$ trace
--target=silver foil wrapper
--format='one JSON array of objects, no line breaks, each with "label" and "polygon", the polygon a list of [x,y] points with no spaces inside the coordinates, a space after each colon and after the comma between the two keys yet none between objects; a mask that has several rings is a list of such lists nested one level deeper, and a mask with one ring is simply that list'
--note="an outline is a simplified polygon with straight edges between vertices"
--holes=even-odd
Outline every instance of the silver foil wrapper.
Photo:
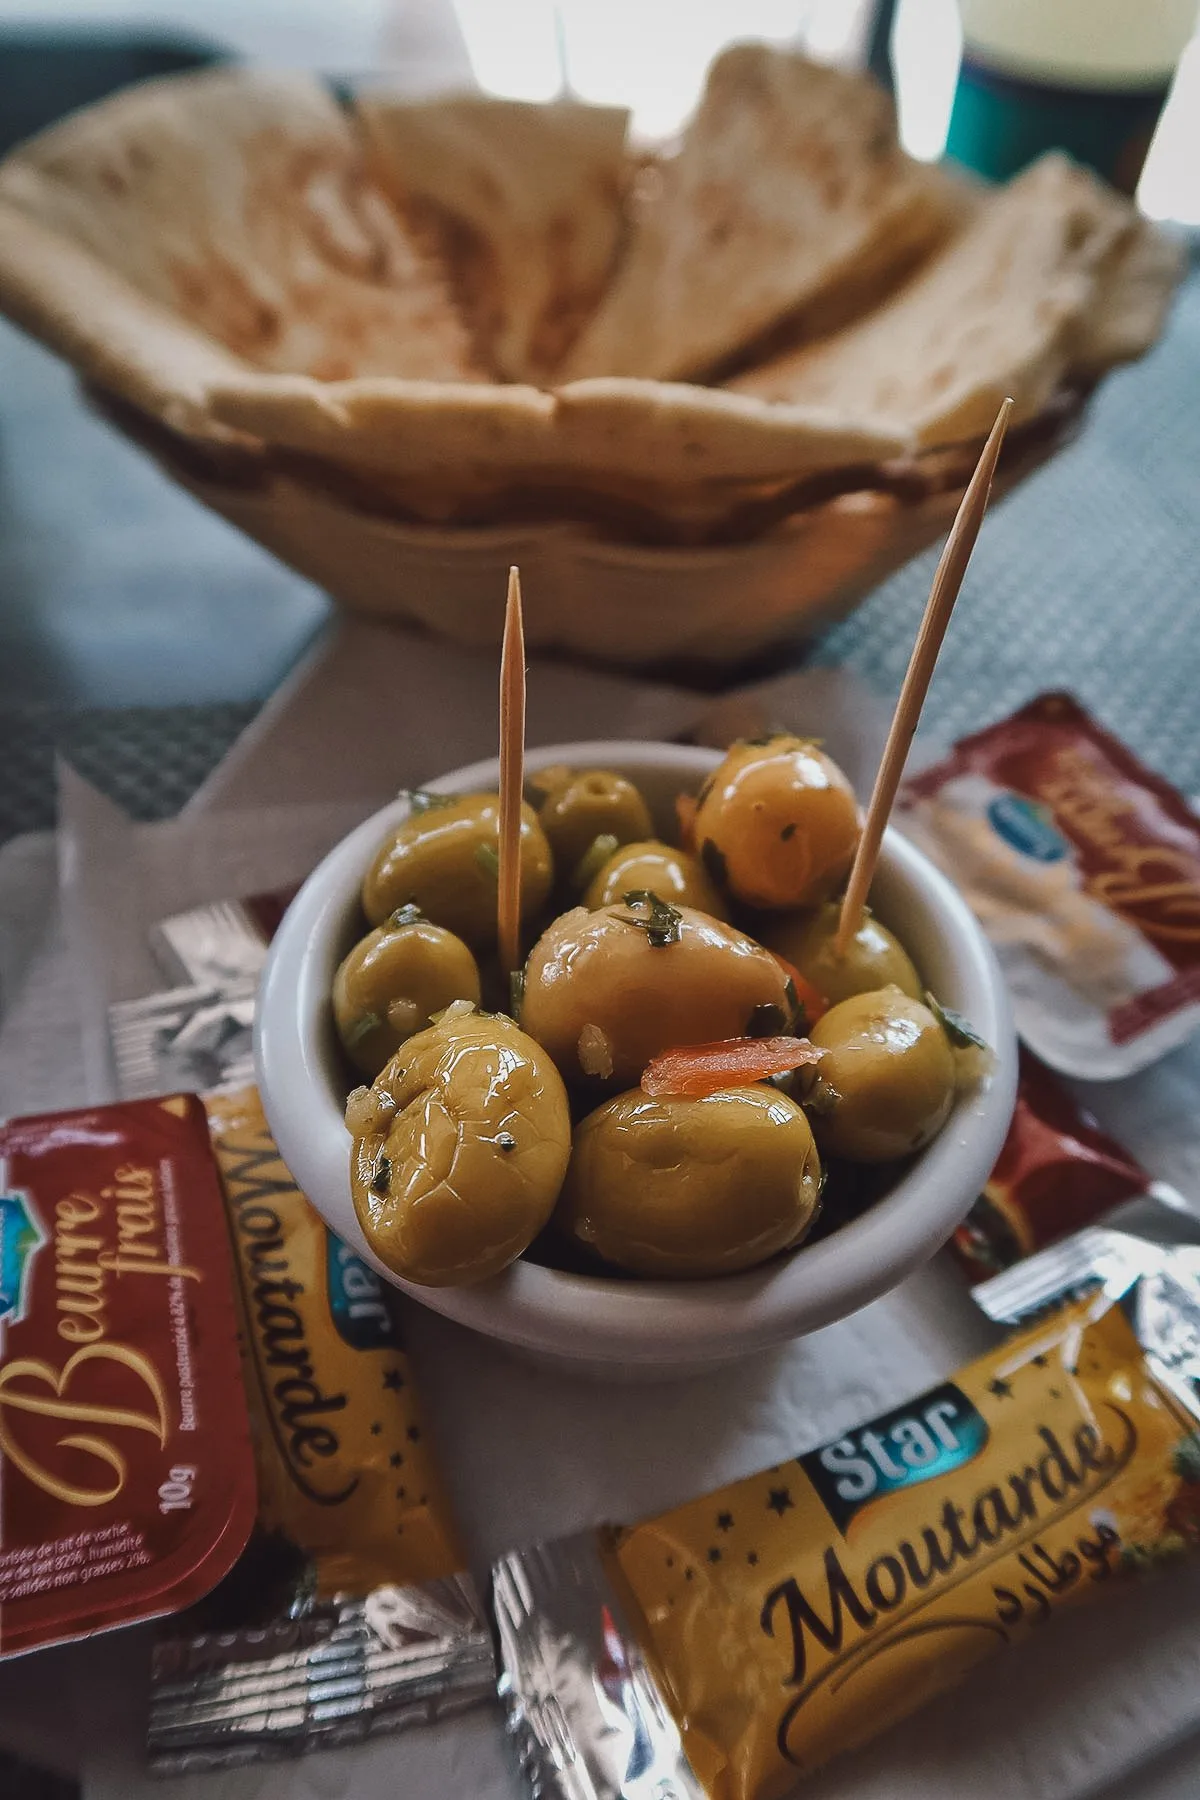
[{"label": "silver foil wrapper", "polygon": [[990,1319],[1006,1325],[1023,1324],[1070,1299],[1094,1296],[1096,1316],[1118,1304],[1129,1318],[1152,1373],[1195,1416],[1200,1419],[1200,1220],[1172,1188],[1155,1183],[1149,1191],[1112,1210],[1103,1226],[1090,1227],[1030,1257],[973,1289],[973,1297]]},{"label": "silver foil wrapper", "polygon": [[254,1081],[252,1042],[257,979],[245,979],[228,985],[176,988],[133,1001],[116,1003],[109,1008],[110,1033],[120,1093],[123,1099],[149,1098],[167,1092],[205,1092],[248,1085]]},{"label": "silver foil wrapper", "polygon": [[161,1638],[154,1652],[147,1743],[151,1769],[163,1774],[217,1769],[347,1744],[459,1712],[494,1696],[495,1678],[491,1639],[473,1582],[466,1576],[409,1587],[381,1586],[365,1596],[316,1605],[299,1618],[260,1628]]},{"label": "silver foil wrapper", "polygon": [[510,1553],[494,1565],[492,1595],[500,1668],[498,1690],[505,1709],[508,1734],[533,1800],[705,1800],[705,1792],[683,1753],[679,1731],[604,1569],[595,1532]]},{"label": "silver foil wrapper", "polygon": [[149,929],[150,947],[170,985],[220,986],[258,978],[265,961],[270,935],[256,906],[239,900],[223,900],[202,905],[161,920]]}]

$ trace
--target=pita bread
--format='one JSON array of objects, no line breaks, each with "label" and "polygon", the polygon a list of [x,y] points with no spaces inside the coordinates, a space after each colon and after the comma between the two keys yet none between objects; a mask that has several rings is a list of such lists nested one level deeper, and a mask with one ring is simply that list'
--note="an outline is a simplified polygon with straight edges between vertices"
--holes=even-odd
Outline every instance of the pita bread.
[{"label": "pita bread", "polygon": [[888,303],[837,335],[750,371],[729,384],[739,394],[794,404],[837,407],[849,417],[872,416],[912,433],[923,447],[982,435],[989,429],[1005,394],[1015,398],[1013,424],[1030,418],[1046,406],[1072,366],[1076,346],[1103,277],[1134,231],[1133,208],[1063,156],[1051,153],[990,198],[956,240],[930,260]]},{"label": "pita bread", "polygon": [[466,330],[455,311],[442,274],[365,171],[354,129],[321,85],[305,76],[223,70],[145,83],[86,111],[32,140],[0,166],[0,197],[93,253],[147,298],[191,323],[252,365],[330,377],[375,373],[432,379],[469,379],[474,373]]},{"label": "pita bread", "polygon": [[413,102],[373,93],[356,97],[355,106],[372,151],[372,167],[381,184],[402,202],[427,202],[462,228],[468,310],[487,358],[498,375],[514,382],[546,379],[598,302],[615,257],[624,224],[623,205],[631,167],[625,156],[626,111],[560,101],[542,106],[472,95]]},{"label": "pita bread", "polygon": [[774,405],[707,388],[607,378],[570,385],[552,395],[531,387],[404,383],[377,379],[325,384],[304,378],[250,376],[211,385],[207,403],[215,419],[266,443],[393,476],[442,472],[468,487],[484,478],[494,484],[550,476],[564,483],[603,475],[665,484],[797,480],[834,469],[860,467],[899,456],[909,447],[903,434],[817,408]]},{"label": "pita bread", "polygon": [[83,249],[0,200],[0,311],[69,361],[82,376],[179,431],[195,437],[226,439],[241,435],[213,420],[205,402],[208,388],[213,381],[242,379],[251,372],[239,359],[171,313],[149,301]]},{"label": "pita bread", "polygon": [[870,81],[764,45],[742,44],[729,50],[713,65],[699,109],[686,127],[679,152],[659,166],[656,185],[636,212],[630,244],[601,306],[562,367],[563,379],[613,375],[670,378],[704,375],[780,321],[870,264],[876,282],[939,234],[944,223],[937,185],[899,150],[891,101]]},{"label": "pita bread", "polygon": [[1073,369],[1085,377],[1096,378],[1110,367],[1143,356],[1161,334],[1176,286],[1187,262],[1183,244],[1145,219],[1139,219],[1128,241],[1101,282],[1074,352]]}]

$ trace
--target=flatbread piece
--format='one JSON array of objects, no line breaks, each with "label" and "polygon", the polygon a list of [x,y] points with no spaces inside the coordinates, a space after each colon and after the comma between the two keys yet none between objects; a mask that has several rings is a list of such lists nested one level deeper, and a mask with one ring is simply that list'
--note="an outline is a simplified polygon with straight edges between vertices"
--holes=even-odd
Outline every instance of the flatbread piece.
[{"label": "flatbread piece", "polygon": [[676,155],[661,162],[636,208],[630,243],[604,300],[560,371],[562,380],[601,375],[625,375],[667,379],[703,376],[789,315],[868,268],[876,284],[942,233],[945,218],[940,189],[898,147],[892,103],[873,82],[761,44],[740,44],[718,57]]},{"label": "flatbread piece", "polygon": [[628,114],[624,109],[584,105],[564,100],[541,105],[470,95],[411,101],[373,91],[356,96],[355,106],[369,145],[372,171],[401,204],[421,202],[452,220],[462,233],[455,258],[470,318],[492,370],[505,380],[538,382],[549,376],[598,302],[614,261],[624,225],[624,201],[632,166],[625,149]]},{"label": "flatbread piece", "polygon": [[191,323],[252,365],[328,378],[370,373],[452,381],[476,376],[466,330],[452,303],[444,277],[395,208],[367,176],[356,132],[326,90],[305,75],[230,69],[139,84],[36,137],[0,165],[0,198],[93,253],[146,297]]}]

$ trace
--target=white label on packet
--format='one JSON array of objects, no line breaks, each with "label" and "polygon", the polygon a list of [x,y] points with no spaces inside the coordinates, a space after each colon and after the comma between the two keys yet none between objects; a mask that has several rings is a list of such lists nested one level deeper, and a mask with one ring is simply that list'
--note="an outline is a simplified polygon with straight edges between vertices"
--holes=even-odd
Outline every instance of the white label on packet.
[{"label": "white label on packet", "polygon": [[932,794],[912,796],[896,815],[896,826],[955,882],[983,927],[1004,970],[1021,1036],[1054,1068],[1084,1079],[1124,1077],[1185,1040],[1200,1023],[1200,1007],[1184,1007],[1128,1042],[1114,1042],[1111,1018],[1175,979],[1175,970],[1135,926],[1091,895],[1073,845],[1056,828],[1051,811],[975,772],[950,777]]}]

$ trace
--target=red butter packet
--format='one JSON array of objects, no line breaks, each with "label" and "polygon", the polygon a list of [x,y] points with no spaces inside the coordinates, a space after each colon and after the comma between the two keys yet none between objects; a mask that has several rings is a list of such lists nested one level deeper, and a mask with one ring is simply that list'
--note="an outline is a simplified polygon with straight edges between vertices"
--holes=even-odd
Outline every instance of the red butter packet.
[{"label": "red butter packet", "polygon": [[1087,1080],[1127,1076],[1179,1045],[1200,1026],[1200,822],[1179,793],[1140,762],[1066,694],[1048,694],[1036,699],[1015,715],[961,741],[943,761],[911,778],[902,789],[896,823],[958,884],[995,947],[1010,986],[1020,1036],[1053,1068]]},{"label": "red butter packet", "polygon": [[982,1281],[1052,1243],[1091,1224],[1116,1205],[1150,1190],[1152,1179],[1123,1147],[1106,1134],[1056,1076],[1027,1051],[1022,1049],[1015,1113],[1005,1145],[983,1192],[952,1240],[973,1281]]},{"label": "red butter packet", "polygon": [[247,1542],[256,1515],[255,1475],[237,1341],[229,1242],[204,1107],[193,1095],[172,1096],[15,1120],[0,1127],[0,1657],[180,1610],[208,1592],[227,1574]]}]

